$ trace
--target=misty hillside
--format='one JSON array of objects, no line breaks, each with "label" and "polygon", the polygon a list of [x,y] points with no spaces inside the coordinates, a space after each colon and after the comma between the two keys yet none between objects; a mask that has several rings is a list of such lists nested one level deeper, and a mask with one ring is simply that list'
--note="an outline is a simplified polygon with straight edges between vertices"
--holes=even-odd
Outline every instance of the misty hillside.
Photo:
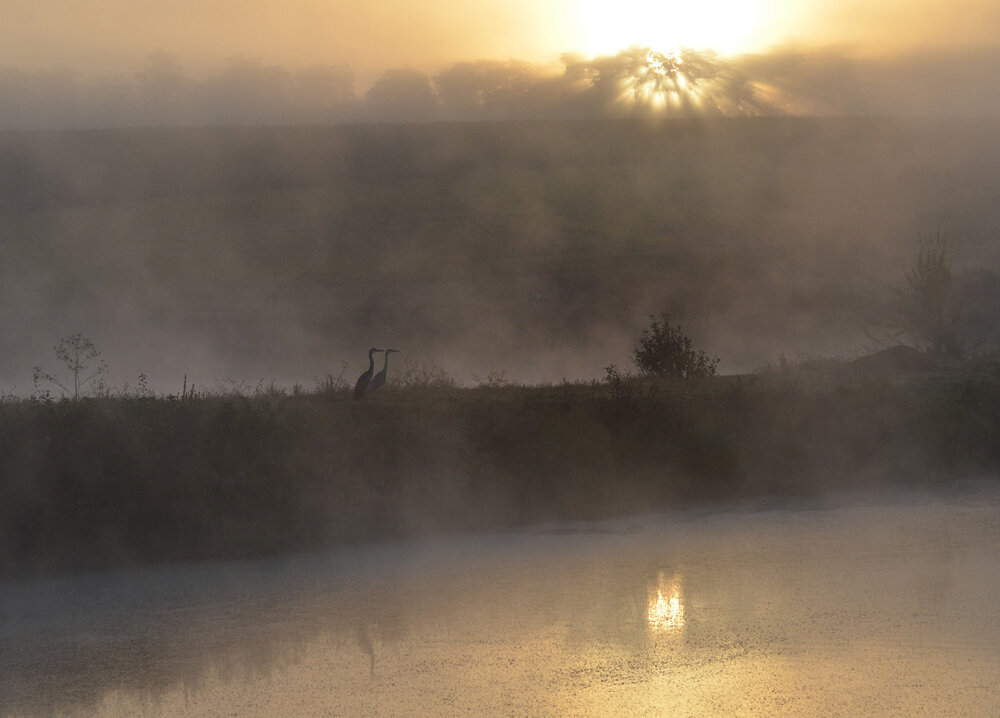
[{"label": "misty hillside", "polygon": [[607,363],[624,361],[646,315],[668,309],[700,345],[722,358],[721,371],[749,370],[785,351],[854,355],[866,348],[863,327],[874,321],[922,238],[939,232],[947,238],[977,348],[993,348],[1000,301],[1000,125],[995,121],[756,118],[645,123],[625,120],[350,126],[303,128],[122,130],[0,133],[0,221],[4,348],[0,366],[0,390],[31,391],[31,366],[51,359],[52,344],[70,332],[85,332],[103,351],[115,383],[146,373],[155,387],[178,385],[184,373],[202,384],[228,379],[310,383],[342,366],[360,370],[368,346],[395,346],[415,361],[439,365],[461,379],[502,369],[527,382],[598,376]]}]

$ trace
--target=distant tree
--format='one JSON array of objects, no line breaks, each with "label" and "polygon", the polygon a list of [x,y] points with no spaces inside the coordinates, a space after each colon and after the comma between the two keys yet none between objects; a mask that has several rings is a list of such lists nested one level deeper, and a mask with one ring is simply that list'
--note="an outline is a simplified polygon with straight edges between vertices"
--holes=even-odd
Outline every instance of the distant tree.
[{"label": "distant tree", "polygon": [[576,89],[570,95],[570,103],[582,113],[604,115],[652,115],[666,114],[676,116],[738,116],[759,114],[762,108],[749,77],[721,60],[713,53],[684,49],[677,52],[664,53],[637,44],[612,55],[603,55],[591,58],[569,54],[562,57],[565,68],[563,81]]},{"label": "distant tree", "polygon": [[108,371],[107,365],[90,339],[79,332],[62,339],[55,347],[56,356],[65,366],[70,376],[63,380],[44,370],[42,366],[34,366],[33,378],[36,391],[47,396],[49,391],[42,388],[43,383],[49,383],[61,390],[64,396],[68,396],[74,400],[79,398],[82,391],[89,385],[100,389],[102,376]]},{"label": "distant tree", "polygon": [[916,258],[911,266],[905,272],[904,281],[893,287],[895,322],[898,334],[906,335],[919,349],[929,352],[959,357],[964,353],[955,331],[956,321],[952,299],[954,283],[945,239],[938,234],[934,238],[922,241]]},{"label": "distant tree", "polygon": [[712,358],[705,351],[695,349],[691,339],[683,333],[680,327],[671,325],[669,315],[662,312],[658,318],[653,315],[648,316],[652,323],[640,334],[633,352],[633,359],[638,368],[644,373],[662,377],[679,377],[684,378],[713,376],[717,374],[718,358]]},{"label": "distant tree", "polygon": [[296,118],[309,122],[324,121],[345,117],[353,110],[357,100],[354,89],[354,75],[352,70],[346,66],[312,65],[296,72],[292,77],[292,97],[297,109]]},{"label": "distant tree", "polygon": [[437,101],[430,79],[426,74],[412,68],[395,68],[386,71],[371,87],[364,96],[369,111],[375,119],[398,121],[431,119],[435,113]]},{"label": "distant tree", "polygon": [[450,119],[458,118],[465,119],[481,116],[510,117],[523,116],[531,111],[532,92],[544,75],[542,71],[526,63],[512,60],[504,61],[479,60],[472,62],[460,62],[443,71],[432,79],[444,110]]},{"label": "distant tree", "polygon": [[201,86],[203,102],[201,110],[207,113],[209,121],[240,125],[250,125],[289,121],[293,111],[291,101],[293,87],[292,74],[283,67],[265,64],[259,58],[239,57],[234,59],[218,73],[209,77]]},{"label": "distant tree", "polygon": [[192,97],[192,86],[186,77],[180,62],[176,56],[161,52],[155,52],[147,57],[142,69],[135,75],[136,89],[144,123],[162,125],[180,124],[189,118],[189,107]]}]

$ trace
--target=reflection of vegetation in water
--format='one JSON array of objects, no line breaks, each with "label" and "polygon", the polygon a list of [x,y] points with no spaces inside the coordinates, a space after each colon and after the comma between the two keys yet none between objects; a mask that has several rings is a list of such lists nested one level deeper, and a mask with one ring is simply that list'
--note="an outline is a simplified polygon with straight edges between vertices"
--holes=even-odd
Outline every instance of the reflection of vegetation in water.
[{"label": "reflection of vegetation in water", "polygon": [[[0,628],[0,715],[32,715],[99,714],[118,699],[146,706],[169,705],[182,693],[186,705],[219,684],[230,685],[265,683],[296,669],[313,650],[341,653],[352,676],[374,676],[376,648],[398,642],[405,632],[405,608],[387,586],[358,580],[351,563],[306,562],[298,569],[278,560],[265,563],[197,564],[158,569],[76,576],[51,582],[13,584],[0,602],[0,615],[11,620]],[[344,676],[332,676],[333,684]]]},{"label": "reflection of vegetation in water", "polygon": [[369,673],[373,678],[375,671],[376,657],[368,625],[362,622],[357,625],[356,634],[358,644],[362,651],[369,658]]}]

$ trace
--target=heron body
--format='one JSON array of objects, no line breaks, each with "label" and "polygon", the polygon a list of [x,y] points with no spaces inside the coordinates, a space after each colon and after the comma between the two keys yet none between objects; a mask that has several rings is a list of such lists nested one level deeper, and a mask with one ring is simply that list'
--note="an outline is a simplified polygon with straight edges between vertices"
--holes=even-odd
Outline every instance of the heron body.
[{"label": "heron body", "polygon": [[382,370],[371,378],[367,389],[369,392],[374,391],[382,387],[386,383],[388,359],[390,353],[397,352],[400,350],[390,349],[386,349],[384,352],[384,365]]},{"label": "heron body", "polygon": [[368,353],[369,359],[369,369],[361,375],[358,379],[355,386],[353,398],[356,400],[362,398],[368,389],[370,383],[374,372],[374,363],[373,354],[383,351],[377,348],[370,348]]}]

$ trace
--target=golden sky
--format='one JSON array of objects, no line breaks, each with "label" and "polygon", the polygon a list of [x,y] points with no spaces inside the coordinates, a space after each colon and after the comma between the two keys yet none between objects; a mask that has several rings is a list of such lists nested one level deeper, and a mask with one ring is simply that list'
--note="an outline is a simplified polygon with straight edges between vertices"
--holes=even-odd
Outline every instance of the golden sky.
[{"label": "golden sky", "polygon": [[847,48],[867,55],[924,49],[993,45],[1000,43],[1000,4],[994,0],[887,0],[855,2],[840,0],[694,0],[687,2],[629,0],[366,0],[351,3],[331,0],[0,0],[0,65],[37,69],[64,66],[84,72],[133,71],[150,52],[159,51],[177,55],[188,68],[212,67],[241,56],[278,64],[349,63],[362,79],[401,65],[432,71],[459,60],[513,58],[539,63],[557,63],[561,53],[608,54],[637,43],[668,51],[682,45],[728,54],[765,51],[778,46]]}]

